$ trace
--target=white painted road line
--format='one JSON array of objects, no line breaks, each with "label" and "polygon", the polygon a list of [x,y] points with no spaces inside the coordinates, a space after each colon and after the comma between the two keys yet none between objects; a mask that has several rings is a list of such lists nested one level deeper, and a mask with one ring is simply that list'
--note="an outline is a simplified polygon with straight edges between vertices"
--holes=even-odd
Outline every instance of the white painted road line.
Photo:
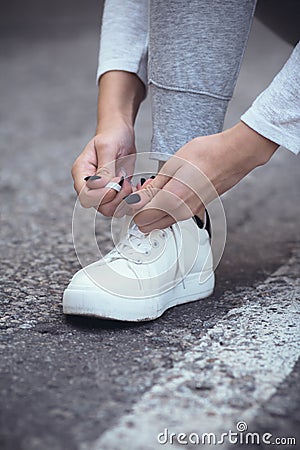
[{"label": "white painted road line", "polygon": [[[236,431],[237,422],[244,421],[249,424],[254,417],[259,407],[273,395],[281,382],[290,374],[300,354],[299,341],[299,312],[300,284],[295,274],[300,273],[300,254],[299,249],[291,260],[255,289],[246,290],[245,304],[241,307],[233,309],[223,318],[177,363],[163,374],[159,383],[153,386],[135,405],[131,413],[123,416],[115,426],[104,433],[89,449],[94,450],[117,450],[121,448],[135,450],[174,449],[182,446],[177,443],[162,445],[157,440],[157,435],[167,429],[169,433],[184,433],[188,436],[195,432],[200,436],[204,433],[214,432],[218,437],[229,430]],[[197,448],[197,445],[183,445],[184,448]],[[226,449],[226,443],[219,448]]]}]

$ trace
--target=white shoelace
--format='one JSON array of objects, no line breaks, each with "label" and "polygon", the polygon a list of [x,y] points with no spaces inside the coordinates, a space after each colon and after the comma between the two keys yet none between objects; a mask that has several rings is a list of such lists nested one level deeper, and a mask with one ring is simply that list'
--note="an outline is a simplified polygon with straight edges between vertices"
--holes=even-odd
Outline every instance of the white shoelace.
[{"label": "white shoelace", "polygon": [[[140,231],[135,224],[128,230],[126,237],[121,240],[117,245],[105,258],[106,260],[111,261],[118,259],[126,259],[128,268],[134,273],[139,283],[139,287],[142,289],[143,287],[138,273],[129,261],[139,264],[142,262],[141,255],[149,255],[153,246],[158,247],[159,243],[157,239],[151,240],[150,234],[146,235]],[[175,242],[177,256],[178,272],[185,289],[184,276],[185,272],[183,258],[180,258],[180,251],[177,240],[181,233],[178,225],[176,224],[169,228],[173,234],[173,238]],[[160,234],[162,238],[166,238],[166,233],[162,230]]]},{"label": "white shoelace", "polygon": [[149,236],[141,232],[135,224],[128,230],[126,237],[121,240],[117,245],[107,256],[109,256],[110,260],[122,258],[130,259],[135,262],[140,263],[140,254],[148,255],[150,253],[152,246]]}]

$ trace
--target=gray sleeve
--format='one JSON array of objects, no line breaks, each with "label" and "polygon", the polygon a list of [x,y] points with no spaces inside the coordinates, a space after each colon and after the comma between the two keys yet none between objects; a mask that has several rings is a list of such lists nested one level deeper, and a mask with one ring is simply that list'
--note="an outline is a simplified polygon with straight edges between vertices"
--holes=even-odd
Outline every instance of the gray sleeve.
[{"label": "gray sleeve", "polygon": [[241,120],[260,134],[274,142],[285,147],[297,155],[300,151],[300,41],[295,48],[292,54],[284,66],[274,79],[267,89],[260,94],[249,109],[242,115]]},{"label": "gray sleeve", "polygon": [[121,70],[135,73],[147,87],[147,58],[148,36],[148,0],[106,0],[103,13],[100,41],[99,57],[97,75],[97,84],[101,75],[110,70]]}]

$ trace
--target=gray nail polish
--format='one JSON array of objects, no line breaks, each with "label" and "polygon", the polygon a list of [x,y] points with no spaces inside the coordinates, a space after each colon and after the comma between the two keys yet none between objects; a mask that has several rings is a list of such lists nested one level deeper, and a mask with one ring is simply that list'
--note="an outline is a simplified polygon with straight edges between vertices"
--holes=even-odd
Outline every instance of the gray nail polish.
[{"label": "gray nail polish", "polygon": [[135,193],[133,194],[132,194],[126,197],[125,200],[127,204],[133,204],[138,203],[141,199],[140,195]]},{"label": "gray nail polish", "polygon": [[89,181],[93,181],[96,180],[101,179],[101,176],[95,175],[91,176],[89,179]]}]

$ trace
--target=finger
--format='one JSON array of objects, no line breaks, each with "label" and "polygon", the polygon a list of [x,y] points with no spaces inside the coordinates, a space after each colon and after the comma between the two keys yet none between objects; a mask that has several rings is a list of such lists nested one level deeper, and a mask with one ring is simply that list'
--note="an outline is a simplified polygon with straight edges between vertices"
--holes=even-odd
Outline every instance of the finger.
[{"label": "finger", "polygon": [[[74,180],[74,186],[78,195],[90,178],[91,182],[87,185],[91,189],[100,187],[108,182],[111,178],[115,176],[115,160],[111,161],[111,152],[108,151],[104,152],[100,151],[101,144],[95,136],[87,145],[82,153],[77,159],[73,165],[72,169],[72,173]],[[102,176],[101,184],[98,183]]]},{"label": "finger", "polygon": [[118,218],[124,216],[118,211],[118,207],[123,200],[124,197],[132,193],[132,186],[129,180],[128,179],[124,179],[123,185],[121,191],[115,195],[114,199],[110,202],[102,203],[98,209],[99,212],[106,216],[110,217],[114,216]]},{"label": "finger", "polygon": [[82,190],[79,195],[79,199],[82,206],[86,208],[88,208],[93,207],[98,208],[100,203],[102,202],[104,197],[106,193],[106,191],[102,189],[93,190],[89,189],[85,186]]},{"label": "finger", "polygon": [[143,184],[142,188],[139,192],[139,196],[134,196],[133,199],[129,196],[126,201],[131,207],[133,212],[138,210],[142,208],[151,201],[160,190],[162,190],[165,185],[174,175],[178,169],[183,163],[181,159],[179,158],[176,159],[170,158],[163,166],[157,175],[153,179],[149,179]]},{"label": "finger", "polygon": [[[150,183],[153,182],[151,181],[155,178],[154,176],[150,178],[146,180],[146,179],[142,177],[136,185],[135,187],[131,182],[131,190],[127,195],[123,197],[123,201],[129,194],[134,193],[141,190],[144,184],[144,186],[145,186]],[[130,211],[132,211],[131,210],[130,206],[125,203],[124,206],[125,209],[127,205],[127,210]],[[122,215],[124,215],[123,213]]]},{"label": "finger", "polygon": [[[164,186],[143,209],[143,214],[137,217],[140,226],[148,225],[156,221],[161,219],[163,215],[163,211],[171,216],[175,214],[176,221],[184,220],[202,211],[204,206],[214,199],[216,193],[208,179],[203,173],[192,165],[188,164],[182,164],[175,172],[170,180]],[[151,212],[146,210],[151,208]]]},{"label": "finger", "polygon": [[159,173],[153,180],[147,180],[143,185],[139,191],[134,193],[125,199],[126,205],[129,212],[130,209],[133,213],[138,210],[142,208],[151,201],[158,192],[163,188],[165,184],[169,181],[170,177]]},{"label": "finger", "polygon": [[140,226],[136,221],[136,217],[134,217],[134,221],[137,225],[141,232],[145,233],[149,233],[154,230],[157,229],[162,229],[167,228],[172,225],[176,222],[174,218],[168,215],[166,215],[161,217],[158,221],[156,221],[149,225],[144,226]]},{"label": "finger", "polygon": [[[116,196],[118,192],[114,189],[110,188],[105,185],[104,187],[96,189],[91,189],[86,185],[79,195],[81,204],[85,207],[95,207],[98,209],[100,205],[106,204],[111,202]],[[124,179],[115,177],[110,181],[116,184],[121,190]],[[96,179],[95,182],[99,182],[101,180]],[[92,179],[91,183],[94,181]]]},{"label": "finger", "polygon": [[78,158],[73,165],[71,173],[74,181],[74,188],[76,191],[78,195],[79,195],[82,190],[86,185],[86,182],[84,178],[88,175],[93,176],[91,175],[95,175],[96,167],[89,163],[90,162],[83,161]]},{"label": "finger", "polygon": [[80,195],[80,194],[83,190],[84,189],[86,184],[84,180],[81,176],[79,177],[78,177],[75,175],[73,175],[74,179],[74,188],[77,194]]},{"label": "finger", "polygon": [[[110,201],[115,197],[115,191],[105,188],[106,184],[112,179],[107,177],[105,178],[98,175],[91,175],[93,176],[88,176],[83,179],[83,185],[78,193],[80,202],[86,208],[98,206],[101,202],[105,202]],[[115,178],[115,182],[119,182],[119,178]]]},{"label": "finger", "polygon": [[[87,185],[90,189],[95,189],[102,188],[115,177],[121,175],[127,176],[122,171],[122,162],[127,165],[130,165],[132,158],[128,161],[127,158],[123,158],[123,161],[121,162],[118,162],[115,149],[108,145],[104,143],[96,136],[93,142],[93,147],[94,151],[97,156],[97,169],[95,174],[91,177],[86,179]],[[116,171],[117,161],[119,164],[120,168]],[[115,158],[111,159],[113,155]]]},{"label": "finger", "polygon": [[95,189],[104,188],[107,183],[111,181],[114,177],[114,175],[112,171],[105,167],[100,167],[94,175],[85,177],[84,179],[86,182],[87,187],[90,189]]},{"label": "finger", "polygon": [[149,226],[153,227],[155,223],[159,222],[167,215],[172,217],[173,223],[179,221],[184,220],[193,216],[195,212],[199,210],[199,205],[201,202],[197,197],[194,191],[180,181],[174,178],[173,178],[165,184],[165,185],[141,211],[136,214],[135,220],[139,228]]},{"label": "finger", "polygon": [[141,184],[140,182],[141,188],[146,188],[148,184],[149,185],[151,183],[153,183],[153,179],[155,179],[154,175],[153,177],[146,180],[143,178],[141,178]]},{"label": "finger", "polygon": [[141,226],[149,224],[161,219],[162,216],[168,215],[172,215],[184,202],[181,197],[184,197],[185,193],[182,184],[176,180],[170,179],[161,189],[151,190],[151,194],[154,194],[151,200],[146,203],[142,197],[143,195],[143,191],[139,191],[139,195],[142,199],[133,205],[133,208],[137,210],[142,208],[141,212],[137,216],[137,218],[143,218],[143,223],[140,223]]},{"label": "finger", "polygon": [[122,156],[118,156],[117,160],[116,161],[116,173],[122,173],[122,175],[130,180],[131,180],[134,174],[134,169],[135,165],[136,155],[135,150],[134,153],[132,153],[128,155]]},{"label": "finger", "polygon": [[131,195],[137,192],[138,192],[136,187],[131,184],[128,179],[128,181],[129,185],[127,190],[126,191],[122,191],[123,193],[121,200],[118,204],[116,209],[114,215],[119,218],[124,216],[127,215],[132,216],[133,212],[129,205],[127,204],[125,200]]},{"label": "finger", "polygon": [[146,180],[144,177],[140,178],[139,182],[136,185],[136,190],[138,190],[138,191],[143,187],[145,188],[148,184],[152,182],[155,177],[153,175],[153,177]]}]

